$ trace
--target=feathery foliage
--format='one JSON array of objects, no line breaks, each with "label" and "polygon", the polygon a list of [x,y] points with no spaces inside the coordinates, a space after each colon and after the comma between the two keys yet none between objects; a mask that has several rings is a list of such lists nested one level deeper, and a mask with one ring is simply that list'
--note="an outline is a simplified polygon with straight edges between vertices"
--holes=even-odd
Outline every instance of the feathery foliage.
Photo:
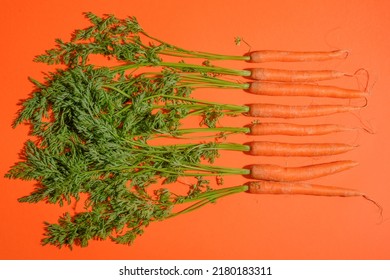
[{"label": "feathery foliage", "polygon": [[[74,32],[70,43],[56,39],[57,46],[36,57],[34,61],[50,64],[61,64],[66,67],[46,74],[44,83],[30,78],[35,87],[30,98],[25,100],[13,125],[29,123],[34,140],[26,141],[21,160],[11,167],[6,176],[11,179],[33,180],[37,182],[35,190],[30,194],[19,199],[20,202],[37,203],[42,201],[62,205],[80,199],[82,194],[86,194],[85,211],[74,214],[67,213],[60,217],[57,224],[46,223],[46,231],[43,243],[60,247],[87,246],[91,239],[109,239],[122,244],[131,244],[151,222],[161,220],[192,211],[221,197],[246,190],[244,187],[213,190],[205,176],[220,176],[234,174],[248,174],[248,170],[222,167],[212,165],[221,150],[247,151],[248,146],[236,144],[212,142],[158,146],[149,144],[150,139],[163,135],[179,136],[197,131],[197,128],[181,129],[182,118],[201,115],[200,125],[221,132],[228,131],[234,133],[234,129],[217,128],[218,120],[225,115],[235,115],[248,111],[245,106],[221,104],[191,98],[191,93],[197,86],[232,87],[242,88],[242,85],[215,77],[221,73],[236,75],[241,72],[215,67],[208,64],[199,65],[187,64],[183,61],[176,63],[164,63],[160,55],[168,55],[209,59],[236,59],[240,58],[185,50],[149,36],[140,26],[134,17],[119,19],[111,15],[99,17],[91,13],[85,13],[92,26]],[[172,194],[167,185],[176,181],[181,177],[191,177],[196,183],[188,185],[186,195]],[[110,67],[90,64],[90,55],[104,56],[125,63]],[[140,67],[163,66],[160,72],[135,73]],[[188,207],[177,213],[173,211],[175,204],[190,203]],[[161,180],[163,184],[151,192],[151,187]],[[145,37],[150,42],[144,43]],[[237,128],[237,132],[245,131]]]}]

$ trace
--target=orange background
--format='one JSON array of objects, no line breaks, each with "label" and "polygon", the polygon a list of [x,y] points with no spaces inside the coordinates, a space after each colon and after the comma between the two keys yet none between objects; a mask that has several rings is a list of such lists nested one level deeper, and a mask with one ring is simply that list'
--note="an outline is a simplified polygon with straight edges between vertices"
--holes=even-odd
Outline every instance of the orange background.
[{"label": "orange background", "polygon": [[[247,0],[233,1],[208,0],[192,1],[173,0],[163,1],[116,1],[88,0],[70,1],[45,0],[28,1],[2,0],[1,59],[0,145],[2,158],[0,162],[0,259],[390,259],[390,190],[389,183],[390,133],[388,121],[390,117],[390,64],[389,15],[390,5],[388,1],[251,1]],[[149,33],[171,43],[190,49],[240,55],[248,51],[248,45],[234,45],[234,37],[241,36],[253,49],[282,49],[308,51],[320,50],[347,49],[351,52],[347,60],[321,63],[283,65],[269,63],[268,67],[315,68],[333,68],[351,73],[362,67],[370,72],[370,95],[368,107],[357,114],[341,114],[327,118],[295,121],[301,123],[335,122],[358,127],[369,127],[376,131],[374,135],[360,131],[321,137],[304,138],[305,141],[341,141],[351,144],[359,144],[359,148],[347,154],[331,158],[357,160],[361,164],[352,170],[315,181],[319,183],[355,188],[366,192],[384,207],[384,220],[381,224],[378,210],[370,203],[360,198],[329,198],[298,196],[253,196],[245,193],[223,199],[198,211],[162,222],[152,224],[140,238],[130,247],[115,244],[109,241],[92,241],[88,248],[69,250],[39,245],[43,232],[43,221],[55,222],[59,215],[71,208],[41,203],[35,205],[18,203],[17,198],[27,194],[33,189],[33,182],[3,179],[3,175],[16,160],[26,138],[28,129],[25,125],[12,130],[11,124],[19,107],[15,104],[30,93],[32,86],[27,79],[28,75],[40,80],[49,67],[31,62],[34,56],[53,46],[55,37],[68,40],[71,32],[88,24],[81,14],[86,10],[99,14],[112,13],[119,17],[136,16],[144,29]],[[261,102],[318,104],[325,101],[306,98],[281,99],[253,96],[238,90],[200,90],[197,96],[217,101],[240,104],[252,102]],[[217,163],[238,168],[254,162],[275,162],[284,165],[319,163],[322,159],[276,159],[256,158],[231,152],[223,154]],[[224,125],[246,125],[253,119],[241,117],[222,121]],[[234,176],[225,179],[226,187],[245,183],[245,178]],[[230,141],[243,143],[260,137],[240,136],[229,137]],[[359,87],[354,78],[341,80],[340,85]],[[229,62],[222,65],[238,68],[249,67],[246,63]],[[270,140],[303,141],[299,138],[269,137]]]}]

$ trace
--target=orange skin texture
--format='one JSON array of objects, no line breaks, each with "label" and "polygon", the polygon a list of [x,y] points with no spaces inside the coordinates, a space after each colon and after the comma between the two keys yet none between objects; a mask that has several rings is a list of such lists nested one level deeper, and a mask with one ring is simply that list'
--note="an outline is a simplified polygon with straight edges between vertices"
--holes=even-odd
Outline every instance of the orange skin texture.
[{"label": "orange skin texture", "polygon": [[323,135],[333,133],[354,130],[353,128],[350,128],[339,125],[333,124],[304,125],[299,124],[283,123],[259,123],[250,125],[250,135],[279,135],[300,136]]},{"label": "orange skin texture", "polygon": [[337,161],[319,164],[305,166],[295,167],[284,167],[276,165],[270,164],[257,164],[250,166],[250,175],[252,179],[289,182],[303,181],[317,178],[333,174],[347,170],[356,166],[358,163],[354,161],[345,160],[343,161]]},{"label": "orange skin texture", "polygon": [[264,50],[260,51],[254,51],[249,53],[250,58],[249,62],[253,63],[272,62],[301,62],[320,61],[324,61],[334,59],[345,59],[348,55],[348,51],[344,50],[337,50],[329,52],[297,52],[291,51],[269,50]]},{"label": "orange skin texture", "polygon": [[313,82],[318,81],[329,80],[339,78],[345,76],[346,74],[342,72],[331,70],[320,70],[316,71],[308,70],[288,70],[280,69],[258,68],[254,68],[250,69],[247,69],[251,71],[251,75],[248,77],[254,80],[263,81],[291,82]]},{"label": "orange skin texture", "polygon": [[287,182],[265,181],[261,180],[259,181],[255,181],[248,183],[248,193],[255,194],[280,194],[293,195],[291,194],[300,195],[329,196],[351,197],[354,196],[364,196],[364,194],[357,190],[351,189],[332,186],[325,186],[321,185],[298,182]]},{"label": "orange skin texture", "polygon": [[348,89],[332,86],[322,86],[311,84],[278,83],[270,82],[253,82],[249,84],[248,92],[254,94],[272,96],[300,96],[321,97],[342,98],[346,99],[357,98],[363,98],[367,97],[367,93],[359,90]]},{"label": "orange skin texture", "polygon": [[326,156],[339,154],[344,153],[350,151],[356,147],[349,145],[341,143],[302,143],[304,144],[274,142],[264,141],[255,141],[248,144],[250,146],[250,150],[248,153],[255,156],[275,156],[298,157],[307,157]]},{"label": "orange skin texture", "polygon": [[272,104],[263,104],[260,103],[256,104],[252,104],[246,105],[249,107],[248,116],[254,117],[273,118],[283,118],[287,119],[292,118],[301,118],[322,116],[354,111],[361,109],[361,107],[355,106],[333,105],[319,105],[297,106],[284,105]]}]

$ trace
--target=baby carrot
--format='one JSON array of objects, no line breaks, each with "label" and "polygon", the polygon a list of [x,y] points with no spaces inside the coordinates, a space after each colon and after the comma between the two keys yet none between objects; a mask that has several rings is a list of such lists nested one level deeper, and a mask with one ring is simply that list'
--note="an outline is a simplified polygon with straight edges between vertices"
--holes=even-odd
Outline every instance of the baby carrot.
[{"label": "baby carrot", "polygon": [[265,81],[288,82],[311,82],[327,80],[339,78],[348,75],[342,72],[331,70],[319,70],[315,71],[311,70],[288,70],[280,69],[258,68],[253,68],[251,69],[247,69],[251,72],[249,78],[260,81]]},{"label": "baby carrot", "polygon": [[301,181],[308,180],[333,174],[355,167],[358,163],[354,161],[344,160],[346,161],[337,161],[319,164],[305,166],[295,167],[284,167],[276,165],[268,164],[256,164],[249,167],[252,179],[260,180],[283,181],[290,182],[297,181]]},{"label": "baby carrot", "polygon": [[250,132],[247,134],[254,135],[279,135],[300,136],[323,135],[331,133],[349,131],[354,129],[340,125],[332,124],[305,125],[286,123],[255,123],[250,126]]},{"label": "baby carrot", "polygon": [[321,97],[344,98],[356,98],[367,97],[367,93],[358,90],[348,89],[332,86],[305,84],[284,83],[262,82],[251,82],[247,90],[250,93],[261,95],[276,96],[302,96]]},{"label": "baby carrot", "polygon": [[338,187],[334,186],[328,186],[298,182],[286,182],[270,181],[260,180],[258,181],[253,181],[246,184],[247,188],[247,193],[252,194],[267,194],[276,195],[280,194],[291,195],[309,195],[314,196],[337,197],[362,197],[367,200],[371,202],[379,209],[382,218],[383,209],[379,203],[372,199],[362,192],[354,189]]},{"label": "baby carrot", "polygon": [[301,62],[320,61],[324,61],[334,59],[345,59],[348,55],[348,51],[344,50],[338,50],[327,52],[305,52],[291,51],[269,50],[263,50],[261,51],[254,51],[246,55],[249,56],[249,62],[255,63],[268,62]]},{"label": "baby carrot", "polygon": [[279,142],[259,141],[254,141],[247,144],[250,148],[250,149],[247,153],[251,155],[260,156],[294,156],[305,157],[326,156],[339,154],[344,153],[350,151],[356,147],[349,145],[341,143],[283,143]]},{"label": "baby carrot", "polygon": [[256,194],[289,194],[287,195],[296,194],[303,195],[326,196],[339,196],[343,197],[360,196],[364,196],[364,194],[357,190],[332,186],[326,186],[314,184],[299,182],[283,182],[271,181],[260,180],[247,183],[248,189],[247,193]]},{"label": "baby carrot", "polygon": [[252,117],[275,118],[297,118],[314,117],[354,111],[363,108],[358,106],[336,105],[314,105],[300,106],[290,105],[268,104],[263,104],[260,103],[256,104],[252,104],[246,105],[249,107],[247,115]]}]

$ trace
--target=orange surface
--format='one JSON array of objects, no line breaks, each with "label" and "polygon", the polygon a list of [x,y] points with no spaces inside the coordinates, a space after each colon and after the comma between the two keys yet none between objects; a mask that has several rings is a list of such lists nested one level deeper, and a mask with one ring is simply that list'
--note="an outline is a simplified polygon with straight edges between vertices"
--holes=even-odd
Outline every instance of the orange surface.
[{"label": "orange surface", "polygon": [[[386,1],[250,1],[246,0],[234,1],[209,0],[195,1],[170,0],[166,1],[56,1],[28,1],[2,0],[1,54],[1,87],[0,117],[1,133],[0,143],[2,158],[0,162],[0,209],[0,259],[390,259],[390,186],[390,148],[389,111],[390,97],[390,40],[388,35],[390,2]],[[314,68],[331,68],[351,72],[363,67],[369,71],[371,94],[367,108],[357,114],[343,114],[332,117],[304,120],[311,123],[334,122],[359,127],[372,127],[377,134],[371,135],[360,130],[355,133],[344,133],[318,138],[305,138],[305,141],[341,141],[360,146],[354,152],[332,158],[357,160],[361,164],[352,170],[316,181],[318,183],[357,188],[367,193],[384,207],[384,221],[379,224],[380,218],[376,207],[361,198],[337,198],[239,195],[227,198],[193,213],[151,225],[132,247],[117,245],[111,242],[92,241],[88,248],[69,250],[39,245],[43,232],[43,221],[56,221],[58,216],[71,208],[41,203],[33,205],[17,203],[17,198],[27,194],[33,189],[35,183],[3,179],[3,174],[17,161],[19,152],[27,136],[28,129],[25,125],[12,130],[11,123],[19,107],[15,104],[22,98],[26,98],[32,89],[28,76],[40,79],[49,68],[32,62],[34,56],[53,46],[56,37],[67,40],[72,30],[88,25],[81,14],[86,11],[102,14],[113,13],[120,17],[134,15],[149,33],[170,42],[190,49],[239,55],[248,51],[248,45],[234,45],[234,37],[241,36],[254,49],[327,50],[341,48],[351,50],[347,60],[322,63],[291,64],[287,65],[268,63],[269,67]],[[282,99],[253,96],[237,90],[202,90],[196,95],[218,101],[240,104],[254,102],[294,102],[303,104],[320,103],[319,99],[301,98]],[[238,167],[257,162],[276,162],[283,165],[319,163],[322,159],[278,159],[256,158],[231,152],[223,154],[217,163]],[[253,120],[241,117],[222,121],[226,125],[245,125]],[[225,179],[227,187],[245,183],[245,178],[235,176]],[[239,142],[246,142],[255,139],[248,136],[235,136],[228,140]],[[344,79],[340,85],[357,87],[356,79]],[[223,65],[239,68],[248,67],[245,63],[223,63]],[[287,140],[282,137],[268,137],[272,140]],[[289,141],[303,141],[289,137]]]}]

